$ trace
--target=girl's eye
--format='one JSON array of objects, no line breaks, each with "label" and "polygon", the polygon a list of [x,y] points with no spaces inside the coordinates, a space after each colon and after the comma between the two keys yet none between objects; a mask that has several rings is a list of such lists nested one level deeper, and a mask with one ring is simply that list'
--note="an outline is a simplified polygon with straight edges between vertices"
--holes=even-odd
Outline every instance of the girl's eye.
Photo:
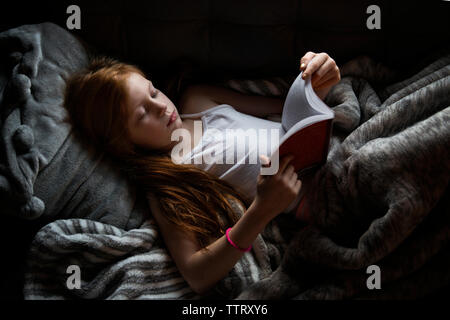
[{"label": "girl's eye", "polygon": [[140,113],[138,117],[138,121],[141,121],[146,116],[148,112],[147,108],[144,107],[143,110],[144,108],[144,112]]},{"label": "girl's eye", "polygon": [[152,93],[151,97],[154,98],[157,96],[158,92],[158,90],[156,90]]}]

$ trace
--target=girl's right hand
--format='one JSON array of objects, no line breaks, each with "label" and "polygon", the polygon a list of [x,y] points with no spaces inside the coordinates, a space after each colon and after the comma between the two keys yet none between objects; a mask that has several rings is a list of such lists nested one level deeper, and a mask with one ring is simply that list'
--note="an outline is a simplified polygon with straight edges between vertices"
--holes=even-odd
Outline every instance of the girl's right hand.
[{"label": "girl's right hand", "polygon": [[[287,155],[281,159],[278,172],[274,175],[259,175],[257,182],[257,190],[254,202],[255,206],[258,206],[265,215],[271,215],[267,218],[272,219],[285,209],[295,200],[301,188],[302,183],[297,178],[297,174],[294,170],[294,166],[288,163],[293,159],[293,155]],[[267,157],[262,156],[261,161],[268,161]]]}]

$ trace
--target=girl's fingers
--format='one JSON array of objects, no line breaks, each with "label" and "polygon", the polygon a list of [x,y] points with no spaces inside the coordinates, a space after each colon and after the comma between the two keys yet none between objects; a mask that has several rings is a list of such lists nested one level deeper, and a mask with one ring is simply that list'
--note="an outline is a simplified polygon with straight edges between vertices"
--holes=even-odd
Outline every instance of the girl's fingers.
[{"label": "girl's fingers", "polygon": [[303,71],[312,59],[313,59],[316,54],[314,52],[308,51],[300,60],[300,71]]},{"label": "girl's fingers", "polygon": [[277,175],[282,175],[288,164],[293,158],[293,155],[286,155],[288,156],[284,156],[281,161],[280,164],[278,171],[276,174]]},{"label": "girl's fingers", "polygon": [[287,177],[286,179],[289,181],[291,176],[294,172],[294,166],[292,165],[288,165],[286,168],[286,169],[283,174],[283,175]]},{"label": "girl's fingers", "polygon": [[259,155],[261,164],[264,167],[270,167],[270,162],[271,162],[269,158],[267,156],[263,155]]},{"label": "girl's fingers", "polygon": [[[314,83],[312,83],[313,88],[315,89],[321,87],[322,87],[322,85],[326,83],[330,80],[337,79],[339,76],[335,73],[332,71],[331,71],[326,74],[326,75],[319,79],[316,78],[315,81],[313,76],[312,82],[314,79]],[[337,82],[339,81],[338,79]]]},{"label": "girl's fingers", "polygon": [[320,76],[321,77],[323,76],[330,71],[333,70],[335,63],[334,59],[331,58],[327,56],[323,63],[322,63],[314,74],[316,74]]},{"label": "girl's fingers", "polygon": [[302,185],[302,184],[301,180],[297,180],[295,184],[294,189],[296,192],[297,193],[299,192]]},{"label": "girl's fingers", "polygon": [[322,87],[323,84],[330,80],[334,78],[336,76],[331,72],[330,72],[326,74],[326,75],[319,79],[313,75],[312,81],[311,79],[313,89],[316,89]]},{"label": "girl's fingers", "polygon": [[315,90],[320,90],[327,87],[332,86],[338,83],[340,79],[339,75],[338,77],[334,77],[326,81],[318,86],[313,89]]},{"label": "girl's fingers", "polygon": [[303,71],[303,73],[302,78],[305,79],[310,75],[314,73],[322,64],[324,64],[328,57],[328,55],[324,53],[322,54],[323,53],[316,55],[307,65],[305,71]]},{"label": "girl's fingers", "polygon": [[330,58],[325,61],[312,76],[311,80],[311,84],[315,87],[334,76],[334,68],[335,64],[334,60]]},{"label": "girl's fingers", "polygon": [[297,180],[298,176],[296,172],[293,172],[291,176],[290,175],[289,185],[294,186],[295,186],[295,184]]}]

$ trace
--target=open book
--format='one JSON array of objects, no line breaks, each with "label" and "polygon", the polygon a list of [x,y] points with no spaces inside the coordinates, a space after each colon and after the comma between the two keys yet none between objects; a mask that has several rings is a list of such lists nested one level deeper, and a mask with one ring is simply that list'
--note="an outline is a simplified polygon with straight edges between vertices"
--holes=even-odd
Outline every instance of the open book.
[{"label": "open book", "polygon": [[283,108],[281,122],[282,127],[280,132],[281,136],[278,148],[273,151],[271,158],[272,163],[275,156],[280,158],[287,154],[293,154],[294,158],[291,162],[299,176],[321,164],[325,163],[327,157],[334,116],[334,112],[317,96],[312,87],[310,76],[305,81],[301,78],[303,71],[294,81],[289,90]]}]

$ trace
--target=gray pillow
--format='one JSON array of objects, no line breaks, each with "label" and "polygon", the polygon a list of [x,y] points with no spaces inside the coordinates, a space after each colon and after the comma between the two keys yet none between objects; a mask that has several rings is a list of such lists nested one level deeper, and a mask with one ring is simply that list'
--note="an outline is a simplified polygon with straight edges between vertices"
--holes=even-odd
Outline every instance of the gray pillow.
[{"label": "gray pillow", "polygon": [[65,121],[66,111],[63,105],[65,82],[72,73],[87,65],[89,61],[89,55],[82,43],[71,33],[51,22],[32,25],[25,25],[0,33],[0,146],[2,150],[0,158],[0,199],[2,212],[28,219],[43,217],[50,219],[81,218],[91,219],[126,229],[138,227],[148,213],[148,207],[144,197],[136,192],[134,187],[104,153],[89,145],[79,138],[70,125]]}]

